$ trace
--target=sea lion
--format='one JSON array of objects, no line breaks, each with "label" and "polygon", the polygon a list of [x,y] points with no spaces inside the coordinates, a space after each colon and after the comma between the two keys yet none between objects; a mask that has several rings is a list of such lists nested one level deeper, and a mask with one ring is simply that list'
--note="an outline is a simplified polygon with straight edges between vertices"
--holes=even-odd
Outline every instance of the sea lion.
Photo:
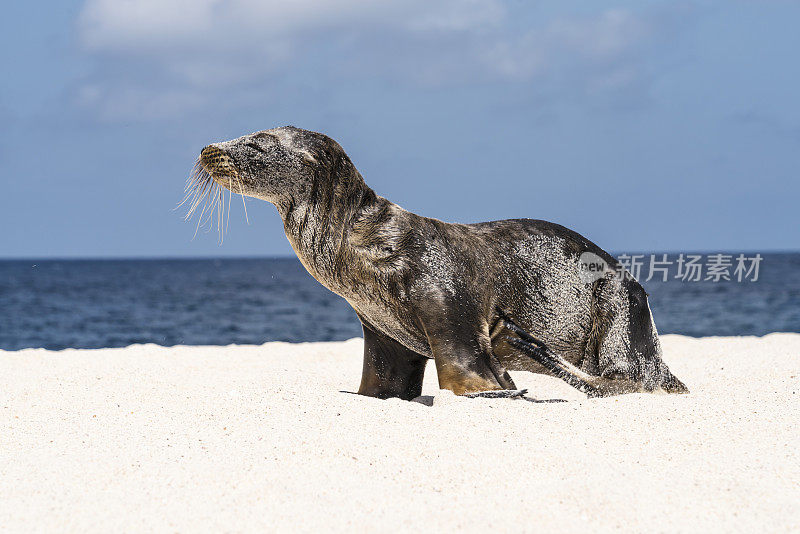
[{"label": "sea lion", "polygon": [[[607,253],[581,235],[557,224],[539,220],[520,219],[458,225],[413,214],[372,191],[340,145],[325,135],[289,126],[254,133],[233,140],[211,144],[202,149],[194,177],[195,207],[203,191],[219,197],[223,189],[274,203],[282,218],[286,235],[303,266],[323,285],[349,302],[364,327],[364,362],[359,394],[382,398],[397,397],[409,400],[420,396],[426,360],[434,359],[440,387],[463,396],[508,389],[510,396],[520,395],[507,369],[553,374],[592,396],[642,391],[688,392],[663,361],[661,348],[644,289]],[[579,262],[586,253],[604,263],[602,276],[587,280]],[[612,271],[621,271],[625,276],[609,276]]]}]

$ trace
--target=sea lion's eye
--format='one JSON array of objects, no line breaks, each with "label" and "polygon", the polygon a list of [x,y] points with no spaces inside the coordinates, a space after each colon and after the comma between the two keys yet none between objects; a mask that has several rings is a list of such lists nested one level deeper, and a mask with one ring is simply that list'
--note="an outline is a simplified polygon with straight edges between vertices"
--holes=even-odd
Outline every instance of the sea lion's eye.
[{"label": "sea lion's eye", "polygon": [[258,132],[260,133],[253,134],[250,139],[245,142],[245,146],[253,149],[259,152],[263,152],[272,144],[278,144],[278,139],[275,135],[265,132]]}]

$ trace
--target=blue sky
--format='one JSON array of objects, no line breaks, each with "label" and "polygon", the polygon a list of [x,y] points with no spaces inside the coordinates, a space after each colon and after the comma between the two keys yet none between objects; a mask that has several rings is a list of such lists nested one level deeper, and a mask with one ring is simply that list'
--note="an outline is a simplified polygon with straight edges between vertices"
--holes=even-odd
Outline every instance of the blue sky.
[{"label": "blue sky", "polygon": [[197,234],[174,208],[199,150],[210,142],[287,124],[328,133],[341,143],[374,190],[415,213],[461,223],[526,216],[559,222],[613,251],[800,250],[800,179],[800,60],[800,3],[788,1],[632,2],[355,0],[278,2],[250,0],[91,0],[84,2],[15,2],[4,7],[0,48],[4,74],[0,82],[0,223],[0,257],[240,256],[292,254],[273,206],[253,199],[247,202],[250,225],[245,223],[241,202],[233,204],[229,229],[221,247],[215,232]]}]

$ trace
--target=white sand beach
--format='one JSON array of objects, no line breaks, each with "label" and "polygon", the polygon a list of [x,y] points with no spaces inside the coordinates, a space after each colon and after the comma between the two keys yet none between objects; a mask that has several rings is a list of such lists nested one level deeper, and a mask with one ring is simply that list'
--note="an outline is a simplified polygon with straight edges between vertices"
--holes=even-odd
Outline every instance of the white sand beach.
[{"label": "white sand beach", "polygon": [[270,343],[260,346],[194,347],[132,346],[124,349],[0,352],[0,532],[150,532],[313,530],[355,531],[672,532],[780,532],[800,529],[800,334],[773,334],[760,338],[692,338],[663,335],[666,362],[693,392],[684,396],[638,394],[590,400],[555,378],[513,372],[514,380],[538,401],[460,398],[437,389],[434,365],[429,365],[422,402],[385,401],[353,395],[360,377],[362,341],[302,344]]}]

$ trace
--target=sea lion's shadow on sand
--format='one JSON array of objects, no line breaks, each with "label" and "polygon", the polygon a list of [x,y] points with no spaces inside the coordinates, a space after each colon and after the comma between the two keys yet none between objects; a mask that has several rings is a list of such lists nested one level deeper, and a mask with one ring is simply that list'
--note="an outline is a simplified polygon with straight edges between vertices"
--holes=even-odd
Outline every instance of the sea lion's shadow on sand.
[{"label": "sea lion's shadow on sand", "polygon": [[[535,403],[554,403],[569,402],[565,399],[536,399],[525,396],[517,396],[509,400],[520,400]],[[410,400],[410,402],[415,402],[429,407],[433,406],[435,396],[429,395],[423,395]],[[338,392],[355,395],[360,395],[356,392],[341,390]]]}]

